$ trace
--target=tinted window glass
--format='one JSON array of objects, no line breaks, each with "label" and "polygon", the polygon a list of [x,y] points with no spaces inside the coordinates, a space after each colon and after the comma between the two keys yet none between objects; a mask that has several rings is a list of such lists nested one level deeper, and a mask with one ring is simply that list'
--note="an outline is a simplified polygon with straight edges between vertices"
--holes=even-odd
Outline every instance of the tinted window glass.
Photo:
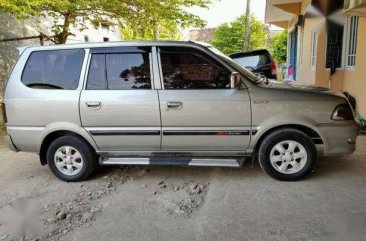
[{"label": "tinted window glass", "polygon": [[161,51],[161,57],[162,69],[165,89],[219,89],[230,88],[230,73],[227,71],[221,68],[195,53],[179,52],[167,52]]},{"label": "tinted window glass", "polygon": [[105,54],[93,54],[90,63],[88,79],[87,84],[87,89],[94,90],[103,90],[107,89],[106,82],[105,58]]},{"label": "tinted window glass", "polygon": [[73,90],[78,87],[81,70],[84,58],[84,50],[57,50],[53,51],[45,51],[33,52],[30,56],[25,67],[22,78],[22,82],[27,86],[33,88],[43,88],[58,89]]},{"label": "tinted window glass", "polygon": [[124,53],[122,54],[107,54],[106,57],[107,70],[108,88],[111,90],[117,90],[140,89],[151,89],[151,77],[150,68],[149,53]]},{"label": "tinted window glass", "polygon": [[255,67],[265,65],[270,63],[269,59],[266,55],[262,54],[264,55],[254,55],[250,56],[238,57],[234,58],[235,61],[245,67]]}]

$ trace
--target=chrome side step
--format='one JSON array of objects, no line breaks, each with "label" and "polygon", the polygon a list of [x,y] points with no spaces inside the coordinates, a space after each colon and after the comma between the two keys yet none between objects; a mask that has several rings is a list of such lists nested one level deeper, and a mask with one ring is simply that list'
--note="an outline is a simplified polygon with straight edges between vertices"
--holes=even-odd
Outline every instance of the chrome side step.
[{"label": "chrome side step", "polygon": [[200,166],[223,167],[239,167],[244,165],[245,159],[230,158],[224,157],[226,158],[210,158],[204,157],[200,158],[180,157],[146,157],[148,158],[142,157],[109,157],[103,156],[105,157],[101,157],[99,161],[101,165],[162,165],[185,166]]},{"label": "chrome side step", "polygon": [[149,158],[119,158],[115,157],[107,158],[109,157],[104,157],[99,159],[101,160],[99,161],[101,165],[149,165]]},{"label": "chrome side step", "polygon": [[240,167],[240,164],[238,160],[234,159],[192,159],[192,160],[189,164],[189,166],[204,166],[221,167]]}]

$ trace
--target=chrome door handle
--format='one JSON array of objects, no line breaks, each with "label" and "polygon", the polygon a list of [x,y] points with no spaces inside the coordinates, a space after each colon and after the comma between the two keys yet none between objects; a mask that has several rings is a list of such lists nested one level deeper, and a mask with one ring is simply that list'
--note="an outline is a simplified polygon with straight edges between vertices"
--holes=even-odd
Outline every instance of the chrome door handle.
[{"label": "chrome door handle", "polygon": [[167,109],[170,110],[170,109],[181,110],[183,107],[183,102],[175,101],[171,102],[168,102],[167,105]]},{"label": "chrome door handle", "polygon": [[101,102],[87,102],[85,103],[88,108],[99,109],[101,108]]}]

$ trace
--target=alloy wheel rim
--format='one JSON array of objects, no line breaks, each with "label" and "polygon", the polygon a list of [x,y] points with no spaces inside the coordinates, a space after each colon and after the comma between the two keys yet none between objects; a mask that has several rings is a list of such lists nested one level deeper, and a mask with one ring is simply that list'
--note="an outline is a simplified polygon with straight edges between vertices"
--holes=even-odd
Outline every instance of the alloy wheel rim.
[{"label": "alloy wheel rim", "polygon": [[295,141],[290,140],[286,141],[283,141],[275,145],[272,149],[270,153],[270,162],[273,168],[277,171],[283,174],[293,174],[297,173],[302,170],[305,166],[307,162],[308,158],[306,150],[303,145]]},{"label": "alloy wheel rim", "polygon": [[72,176],[76,175],[82,170],[84,162],[81,154],[78,150],[73,147],[69,146],[62,146],[55,152],[54,159],[55,165],[58,170],[63,174],[68,176]]}]

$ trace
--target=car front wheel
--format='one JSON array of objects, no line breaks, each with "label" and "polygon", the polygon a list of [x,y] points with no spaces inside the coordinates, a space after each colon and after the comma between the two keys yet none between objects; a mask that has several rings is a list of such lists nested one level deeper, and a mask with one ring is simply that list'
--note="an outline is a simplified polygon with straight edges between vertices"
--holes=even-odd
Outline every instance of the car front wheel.
[{"label": "car front wheel", "polygon": [[269,175],[277,180],[286,181],[294,181],[299,180],[309,175],[313,170],[317,161],[317,152],[316,147],[310,137],[303,132],[296,129],[287,128],[283,129],[277,130],[265,137],[259,149],[259,162],[262,169]]}]

